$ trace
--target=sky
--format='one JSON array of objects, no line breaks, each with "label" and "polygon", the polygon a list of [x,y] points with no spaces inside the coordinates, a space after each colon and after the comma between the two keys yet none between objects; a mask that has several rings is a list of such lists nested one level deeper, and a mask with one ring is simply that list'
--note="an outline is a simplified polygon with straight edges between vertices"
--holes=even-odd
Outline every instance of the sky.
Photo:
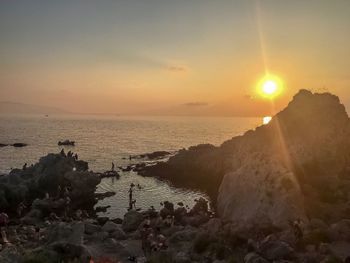
[{"label": "sky", "polygon": [[[112,0],[94,1],[84,0],[37,1],[25,0],[11,1],[0,1],[0,100],[56,107],[77,113],[120,114],[236,116],[261,116],[285,106],[299,89],[305,88],[315,91],[328,91],[339,95],[344,104],[350,107],[350,0],[297,0],[291,1],[269,0]],[[256,84],[267,71],[278,76],[284,81],[284,91],[273,101],[259,97],[255,91]]]}]

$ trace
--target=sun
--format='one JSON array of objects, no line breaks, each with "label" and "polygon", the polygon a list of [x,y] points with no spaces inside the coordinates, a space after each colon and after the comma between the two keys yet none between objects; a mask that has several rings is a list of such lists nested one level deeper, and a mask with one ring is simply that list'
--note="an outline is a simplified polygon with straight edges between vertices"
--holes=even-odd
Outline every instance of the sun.
[{"label": "sun", "polygon": [[275,75],[267,74],[269,75],[266,75],[258,82],[257,87],[257,91],[259,95],[265,98],[272,99],[278,96],[282,92],[283,88],[283,83],[281,79]]},{"label": "sun", "polygon": [[263,92],[266,94],[270,95],[274,94],[277,90],[277,83],[275,81],[271,80],[267,80],[267,81],[263,83]]}]

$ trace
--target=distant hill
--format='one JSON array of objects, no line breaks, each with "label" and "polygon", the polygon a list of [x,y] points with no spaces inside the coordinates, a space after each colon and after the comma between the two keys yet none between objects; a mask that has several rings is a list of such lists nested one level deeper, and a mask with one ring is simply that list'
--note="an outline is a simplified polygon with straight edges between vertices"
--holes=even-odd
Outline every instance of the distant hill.
[{"label": "distant hill", "polygon": [[36,105],[27,104],[12,102],[0,101],[0,114],[65,114],[70,113],[66,111],[58,108]]}]

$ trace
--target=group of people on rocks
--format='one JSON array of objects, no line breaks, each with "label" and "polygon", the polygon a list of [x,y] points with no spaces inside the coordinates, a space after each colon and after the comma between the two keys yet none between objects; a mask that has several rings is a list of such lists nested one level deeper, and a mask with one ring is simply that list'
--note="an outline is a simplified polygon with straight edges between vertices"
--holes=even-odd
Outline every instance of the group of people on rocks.
[{"label": "group of people on rocks", "polygon": [[76,160],[78,160],[78,155],[76,152],[75,155],[72,151],[68,151],[67,154],[65,152],[63,148],[62,149],[60,152],[61,156],[70,158],[71,157],[72,157]]},{"label": "group of people on rocks", "polygon": [[161,234],[161,230],[160,226],[162,225],[159,218],[155,220],[155,226],[152,226],[151,222],[151,218],[148,216],[143,223],[140,231],[142,244],[142,248],[145,254],[145,255],[149,255],[154,252],[168,248],[165,236]]},{"label": "group of people on rocks", "polygon": [[[57,193],[52,198],[48,192],[45,193],[44,200],[55,202],[59,200],[64,200],[64,205],[62,206],[62,210],[51,211],[49,215],[45,218],[45,222],[49,224],[54,221],[64,221],[81,220],[90,217],[87,211],[79,209],[72,211],[71,206],[71,190],[68,186],[64,186],[59,185],[57,189]],[[7,227],[10,221],[8,214],[0,211],[0,220],[1,242],[0,243],[7,244],[9,243],[8,238]],[[28,207],[23,200],[17,206],[15,215],[17,215],[17,218],[14,218],[13,222],[17,222],[22,224],[22,218],[24,214]],[[35,231],[39,235],[40,231],[40,227],[35,227]],[[60,215],[57,215],[56,212],[60,212]]]}]

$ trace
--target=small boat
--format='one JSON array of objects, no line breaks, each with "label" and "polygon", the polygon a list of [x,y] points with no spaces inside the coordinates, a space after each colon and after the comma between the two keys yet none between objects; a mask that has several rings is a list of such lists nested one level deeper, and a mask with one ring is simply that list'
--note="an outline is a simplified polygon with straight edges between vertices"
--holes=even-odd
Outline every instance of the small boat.
[{"label": "small boat", "polygon": [[58,144],[60,146],[74,146],[75,145],[75,141],[65,140],[63,141],[59,141]]}]

